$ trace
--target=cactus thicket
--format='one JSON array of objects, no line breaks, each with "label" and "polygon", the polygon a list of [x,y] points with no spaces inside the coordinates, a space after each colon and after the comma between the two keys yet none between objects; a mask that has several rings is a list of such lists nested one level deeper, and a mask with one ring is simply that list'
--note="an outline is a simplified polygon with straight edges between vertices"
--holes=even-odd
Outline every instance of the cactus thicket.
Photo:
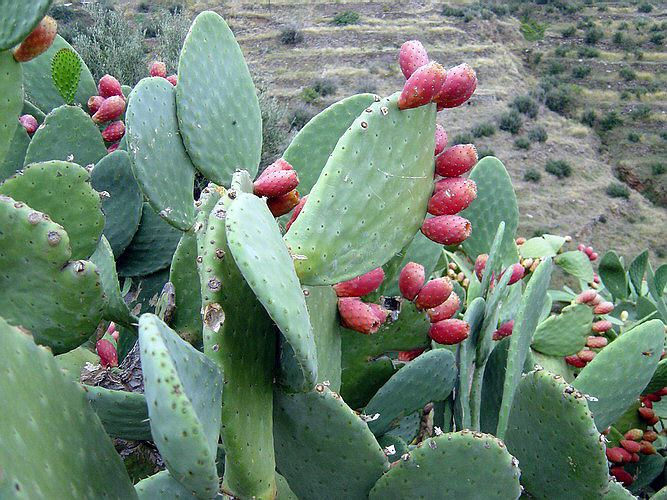
[{"label": "cactus thicket", "polygon": [[[614,251],[599,257],[590,246],[570,250],[571,238],[547,234],[529,239],[516,236],[520,213],[510,176],[499,158],[478,158],[474,145],[449,145],[437,114],[467,102],[477,87],[477,75],[466,63],[446,70],[415,40],[404,43],[397,58],[407,84],[389,97],[361,93],[332,104],[302,128],[279,160],[260,171],[262,124],[257,94],[241,51],[224,19],[212,11],[198,14],[185,40],[175,76],[156,60],[133,90],[107,74],[96,84],[84,62],[62,38],[40,32],[49,1],[19,2],[0,0],[0,343],[0,397],[6,407],[0,419],[0,498],[236,498],[240,499],[577,498],[648,497],[664,486],[665,410],[659,401],[667,394],[667,360],[662,361],[665,339],[667,267],[652,268],[646,251],[627,265]],[[565,273],[570,287],[548,289],[556,272]],[[210,181],[204,189],[194,188],[196,175]]]}]

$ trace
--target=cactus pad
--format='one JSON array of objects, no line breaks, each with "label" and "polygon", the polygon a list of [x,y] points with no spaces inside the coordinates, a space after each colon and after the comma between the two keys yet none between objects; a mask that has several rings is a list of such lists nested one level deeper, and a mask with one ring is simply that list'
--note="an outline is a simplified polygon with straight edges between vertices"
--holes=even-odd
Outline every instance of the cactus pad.
[{"label": "cactus pad", "polygon": [[533,337],[532,348],[544,354],[554,356],[566,356],[574,354],[582,349],[585,345],[587,336],[591,334],[591,327],[593,319],[592,309],[584,304],[574,304],[564,308],[560,314],[552,316],[541,322],[538,326]]},{"label": "cactus pad", "polygon": [[202,307],[199,276],[197,269],[197,241],[194,233],[188,232],[183,235],[174,254],[170,270],[170,282],[174,285],[176,300],[176,307],[171,324],[172,328],[185,340],[195,346],[200,346],[202,342],[202,322],[201,311]]},{"label": "cactus pad", "polygon": [[148,78],[140,81],[131,93],[126,114],[127,128],[127,147],[132,163],[133,172],[142,191],[155,211],[161,214],[169,223],[182,230],[190,229],[194,221],[194,201],[193,196],[194,168],[181,141],[176,114],[175,88],[165,78]]},{"label": "cactus pad", "polygon": [[27,150],[24,165],[52,160],[60,160],[77,163],[82,166],[87,166],[96,163],[106,155],[107,151],[99,129],[87,114],[80,107],[63,105],[47,115],[44,122],[35,133]]},{"label": "cactus pad", "polygon": [[83,386],[85,394],[88,401],[100,419],[106,432],[112,437],[133,440],[152,440],[148,411],[145,396],[139,393],[114,390],[93,386]]},{"label": "cactus pad", "polygon": [[145,392],[153,439],[174,478],[198,496],[213,497],[218,489],[218,480],[215,463],[220,425],[220,413],[222,390],[222,378],[215,364],[184,341],[157,317],[151,314],[145,314],[140,318],[139,337]]},{"label": "cactus pad", "polygon": [[596,424],[601,431],[612,424],[641,393],[650,381],[656,369],[662,353],[665,334],[663,322],[657,320],[650,320],[624,333],[598,353],[596,357],[580,372],[573,385],[580,391],[597,399],[590,401],[589,406],[594,416]]},{"label": "cactus pad", "polygon": [[182,500],[193,497],[192,493],[189,489],[185,487],[170,475],[169,471],[164,470],[142,480],[135,485],[136,492],[138,496],[139,500],[153,500],[157,499],[164,500]]},{"label": "cactus pad", "polygon": [[628,278],[623,265],[618,254],[614,251],[610,249],[600,260],[598,271],[603,284],[615,298],[624,299],[628,297]]},{"label": "cactus pad", "polygon": [[446,349],[436,349],[423,354],[408,364],[391,377],[369,402],[364,411],[368,417],[378,413],[380,417],[369,422],[369,428],[377,436],[381,435],[388,431],[392,425],[397,424],[399,419],[423,407],[428,402],[444,401],[449,395],[454,387],[457,377],[456,363],[454,355]]},{"label": "cactus pad", "polygon": [[95,251],[103,229],[105,221],[102,213],[100,195],[90,186],[90,175],[87,170],[75,164],[62,161],[48,161],[43,163],[32,164],[25,168],[22,173],[7,180],[0,186],[0,193],[27,204],[32,208],[48,214],[53,221],[63,226],[69,236],[73,259],[87,258]]},{"label": "cactus pad", "polygon": [[[15,131],[19,128],[19,124],[18,120],[23,104],[22,70],[21,65],[14,60],[10,51],[0,52],[0,95],[2,95],[2,100],[0,100],[0,165],[2,164],[15,135]],[[5,20],[4,13],[1,21],[0,19],[0,31]],[[2,4],[14,3],[3,0]]]},{"label": "cactus pad", "polygon": [[300,195],[308,194],[316,182],[329,157],[340,138],[360,114],[374,102],[375,95],[366,93],[348,97],[333,104],[318,114],[305,125],[294,138],[282,157],[292,165],[298,173],[300,182],[298,188]]},{"label": "cactus pad", "polygon": [[555,264],[562,268],[566,272],[585,282],[592,282],[594,278],[593,268],[590,260],[586,254],[577,250],[573,251],[565,252],[556,256],[554,260]]},{"label": "cactus pad", "polygon": [[433,159],[435,121],[435,108],[433,104],[403,111],[397,108],[398,93],[388,98],[375,102],[362,113],[342,136],[331,154],[300,215],[284,237],[295,259],[297,273],[304,284],[332,284],[358,276],[387,262],[412,239],[424,220],[428,200],[432,192],[434,164]]},{"label": "cactus pad", "polygon": [[370,494],[370,500],[386,500],[412,498],[491,498],[518,499],[521,494],[521,487],[519,483],[520,471],[516,461],[508,452],[503,443],[491,435],[476,432],[462,431],[430,438],[421,443],[396,465],[379,479]]},{"label": "cactus pad", "polygon": [[10,177],[15,174],[23,168],[26,151],[30,143],[30,137],[23,126],[17,126],[6,153],[3,159],[0,153],[0,182]]},{"label": "cactus pad", "polygon": [[80,57],[72,50],[67,48],[62,48],[55,53],[52,62],[52,78],[57,89],[66,104],[72,104],[78,87],[82,69],[82,65]]},{"label": "cactus pad", "polygon": [[[31,338],[12,327],[0,317],[0,356],[3,361],[0,370],[0,398],[13,403],[3,405],[3,414],[0,420],[0,462],[3,471],[0,477],[0,495],[4,498],[102,498],[123,500],[137,498],[122,462],[98,419],[75,384],[66,379],[49,351],[34,344]],[[50,445],[45,447],[46,436]]]},{"label": "cactus pad", "polygon": [[275,417],[274,424],[277,466],[299,499],[305,500],[321,498],[324,491],[328,498],[366,498],[372,486],[388,466],[384,453],[366,425],[342,400],[337,394],[332,392],[322,384],[318,384],[313,391],[306,393],[288,394],[276,392],[274,404]]},{"label": "cactus pad", "polygon": [[179,125],[185,146],[195,166],[204,176],[221,185],[228,185],[234,171],[240,168],[248,170],[253,177],[256,173],[259,164],[262,141],[262,125],[260,108],[254,85],[242,53],[231,31],[221,16],[211,11],[200,13],[191,26],[180,55],[176,99]]},{"label": "cactus pad", "polygon": [[519,460],[522,472],[521,481],[531,499],[601,498],[608,487],[608,472],[604,441],[595,426],[584,395],[570,386],[561,378],[543,370],[528,373],[518,384],[505,436],[505,442],[509,451]]},{"label": "cactus pad", "polygon": [[648,394],[659,390],[667,386],[667,359],[664,359],[659,362],[653,375],[650,382],[642,392],[642,394]]},{"label": "cactus pad", "polygon": [[119,257],[123,253],[130,243],[139,226],[142,213],[142,196],[132,172],[129,155],[124,151],[118,150],[106,156],[96,164],[91,174],[91,184],[96,191],[107,192],[110,196],[102,198],[102,209],[106,220],[103,232],[112,248],[115,257]]},{"label": "cactus pad", "polygon": [[0,20],[0,51],[11,49],[29,35],[45,15],[52,1],[53,0],[36,0],[28,2],[17,2],[14,0],[0,0],[0,10],[3,14]]},{"label": "cactus pad", "polygon": [[32,333],[36,342],[47,345],[57,353],[68,351],[83,343],[94,331],[101,318],[104,305],[102,289],[96,267],[88,261],[69,261],[71,255],[68,236],[64,229],[41,213],[8,197],[0,195],[0,270],[0,289],[6,292],[0,294],[0,310],[9,323],[22,326]]},{"label": "cactus pad", "polygon": [[304,294],[294,269],[293,262],[281,237],[279,229],[264,200],[247,193],[237,193],[236,198],[228,210],[226,220],[226,229],[229,247],[236,263],[243,276],[287,340],[303,373],[303,385],[294,389],[308,391],[315,385],[317,377],[317,354]]}]

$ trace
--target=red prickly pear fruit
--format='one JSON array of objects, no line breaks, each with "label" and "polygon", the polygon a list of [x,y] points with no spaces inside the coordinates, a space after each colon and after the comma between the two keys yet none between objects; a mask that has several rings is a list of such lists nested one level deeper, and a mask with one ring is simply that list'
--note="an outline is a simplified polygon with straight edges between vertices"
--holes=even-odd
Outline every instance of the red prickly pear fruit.
[{"label": "red prickly pear fruit", "polygon": [[39,125],[35,117],[29,114],[25,114],[20,117],[19,121],[29,135],[34,134],[37,129]]},{"label": "red prickly pear fruit", "polygon": [[584,349],[580,351],[575,355],[579,358],[579,359],[586,363],[588,363],[593,360],[596,355],[597,354],[593,351],[592,351]]},{"label": "red prickly pear fruit", "polygon": [[590,303],[591,306],[595,307],[603,302],[603,298],[598,293]]},{"label": "red prickly pear fruit", "polygon": [[586,346],[590,348],[597,348],[597,349],[605,347],[608,343],[608,341],[606,337],[591,336],[587,336]]},{"label": "red prickly pear fruit", "polygon": [[526,243],[526,241],[527,241],[525,237],[517,237],[515,240],[516,245],[519,246],[520,246]]},{"label": "red prickly pear fruit", "polygon": [[98,86],[98,92],[101,97],[106,98],[113,96],[123,96],[120,82],[114,77],[106,73],[99,81]]},{"label": "red prickly pear fruit", "polygon": [[524,267],[521,264],[517,263],[512,266],[512,274],[508,283],[508,285],[513,285],[524,277],[525,271]]},{"label": "red prickly pear fruit", "polygon": [[275,172],[282,171],[293,170],[293,167],[287,161],[280,157],[278,160],[266,167],[258,177],[258,180],[270,174]]},{"label": "red prickly pear fruit", "polygon": [[102,131],[102,135],[103,139],[107,142],[115,142],[120,140],[124,136],[125,132],[125,126],[123,122],[119,120],[111,123]]},{"label": "red prickly pear fruit", "polygon": [[589,256],[593,253],[594,253],[594,250],[592,246],[588,246],[584,248],[584,253]]},{"label": "red prickly pear fruit", "polygon": [[642,401],[643,404],[646,408],[651,409],[653,408],[653,404],[651,400],[643,398]]},{"label": "red prickly pear fruit", "polygon": [[[650,442],[646,440],[642,440],[639,444],[641,453],[647,455],[651,455],[656,454],[656,450],[654,446]],[[646,431],[649,432],[654,432],[652,431]]]},{"label": "red prickly pear fruit", "polygon": [[431,339],[440,344],[449,345],[459,344],[469,336],[470,327],[468,323],[462,320],[454,319],[447,319],[431,324],[431,326],[428,333]]},{"label": "red prickly pear fruit", "polygon": [[115,144],[111,144],[107,149],[107,152],[110,153],[111,153],[117,150],[120,144],[121,143],[113,143]]},{"label": "red prickly pear fruit", "polygon": [[631,461],[632,459],[632,453],[628,452],[628,451],[621,447],[617,447],[619,455],[620,454],[622,454],[623,458],[623,462],[627,463]]},{"label": "red prickly pear fruit", "polygon": [[101,365],[104,367],[114,367],[118,366],[117,352],[115,347],[109,340],[105,339],[101,339],[97,341],[96,346],[97,353],[100,358]]},{"label": "red prickly pear fruit", "polygon": [[105,332],[105,335],[110,335],[116,331],[116,326],[114,322],[110,322]]},{"label": "red prickly pear fruit", "polygon": [[301,198],[299,202],[296,206],[291,216],[289,221],[287,222],[285,227],[286,231],[288,231],[301,212],[301,211],[307,200],[307,195]]},{"label": "red prickly pear fruit", "polygon": [[297,190],[293,190],[283,195],[267,199],[267,205],[269,209],[274,217],[279,217],[290,212],[299,202],[299,195]]},{"label": "red prickly pear fruit", "polygon": [[592,326],[592,331],[598,333],[602,333],[607,331],[611,329],[612,327],[611,321],[603,320],[602,321],[598,321],[593,323]]},{"label": "red prickly pear fruit", "polygon": [[600,278],[598,274],[596,272],[594,275],[594,283],[600,284]]},{"label": "red prickly pear fruit", "polygon": [[470,179],[459,177],[452,177],[438,180],[435,186],[435,191],[428,204],[428,213],[436,216],[443,215],[453,215],[467,208],[477,197],[477,187],[475,182]]},{"label": "red prickly pear fruit", "polygon": [[631,486],[634,480],[631,474],[624,470],[623,467],[612,467],[610,471],[612,475],[616,478],[616,480],[620,482],[627,487]]},{"label": "red prickly pear fruit", "polygon": [[390,312],[378,304],[374,303],[368,303],[373,313],[380,323],[380,325],[384,324]]},{"label": "red prickly pear fruit", "polygon": [[646,430],[648,431],[644,431],[643,436],[639,439],[643,438],[643,440],[648,442],[651,443],[658,439],[658,435],[655,431],[651,430]]},{"label": "red prickly pear fruit", "polygon": [[607,314],[613,311],[614,309],[614,304],[610,302],[602,302],[594,307],[594,314],[601,315]]},{"label": "red prickly pear fruit", "polygon": [[399,351],[398,356],[398,361],[408,362],[413,360],[423,353],[425,350],[425,348],[422,348],[409,351]]},{"label": "red prickly pear fruit", "polygon": [[588,304],[595,300],[598,294],[595,290],[588,289],[582,292],[574,299],[576,303],[584,304]]},{"label": "red prickly pear fruit", "polygon": [[453,287],[451,281],[447,278],[442,277],[431,280],[422,287],[415,300],[415,304],[418,309],[423,310],[434,308],[444,303],[453,291]]},{"label": "red prickly pear fruit", "polygon": [[33,30],[20,44],[13,52],[14,59],[18,62],[27,62],[35,58],[50,48],[55,38],[57,31],[57,22],[49,16],[45,16]]},{"label": "red prickly pear fruit", "polygon": [[378,289],[378,288],[384,279],[385,275],[384,271],[381,266],[377,268],[350,280],[333,285],[333,288],[338,297],[360,297],[368,294]]},{"label": "red prickly pear fruit", "polygon": [[105,99],[104,97],[97,95],[99,96],[91,96],[88,101],[87,104],[90,113],[94,114],[98,111]]},{"label": "red prickly pear fruit", "polygon": [[445,302],[434,308],[428,309],[427,312],[431,323],[435,323],[447,319],[451,319],[457,312],[460,306],[460,298],[456,293],[452,292]]},{"label": "red prickly pear fruit", "polygon": [[599,256],[598,253],[594,252],[593,252],[588,256],[590,261],[595,261],[597,260]]},{"label": "red prickly pear fruit", "polygon": [[445,177],[457,177],[469,171],[478,161],[478,156],[476,148],[473,144],[458,144],[445,150],[436,157],[435,162],[435,172],[439,175]]},{"label": "red prickly pear fruit", "polygon": [[151,77],[158,77],[167,78],[167,71],[165,63],[161,61],[155,61],[151,63],[149,72]]},{"label": "red prickly pear fruit", "polygon": [[420,41],[416,40],[410,40],[403,43],[399,52],[399,65],[406,79],[409,79],[417,69],[429,63],[428,53]]},{"label": "red prickly pear fruit", "polygon": [[641,445],[637,442],[632,440],[628,440],[624,439],[625,440],[621,440],[619,444],[627,451],[630,453],[638,453],[641,449]]},{"label": "red prickly pear fruit", "polygon": [[431,62],[417,69],[408,79],[398,100],[398,108],[402,110],[416,108],[430,103],[440,91],[445,81],[446,75],[446,69],[437,63]]},{"label": "red prickly pear fruit", "polygon": [[667,387],[663,387],[663,388],[655,392],[660,396],[666,396],[667,394]]},{"label": "red prickly pear fruit", "polygon": [[422,265],[414,262],[408,262],[400,272],[398,280],[398,287],[403,297],[410,301],[413,301],[423,286],[425,281],[425,270]]},{"label": "red prickly pear fruit", "polygon": [[649,395],[644,396],[644,398],[650,400],[648,401],[657,402],[661,400],[661,397],[654,393],[647,394]]},{"label": "red prickly pear fruit", "polygon": [[514,320],[509,321],[504,323],[500,325],[498,329],[493,333],[493,340],[497,341],[501,340],[506,337],[510,336],[513,332]]},{"label": "red prickly pear fruit", "polygon": [[578,250],[585,253],[586,247],[584,244],[580,244],[577,246],[577,250]]},{"label": "red prickly pear fruit", "polygon": [[170,75],[166,77],[166,80],[174,86],[177,86],[178,80],[178,79],[177,75],[173,74],[175,75]]},{"label": "red prickly pear fruit", "polygon": [[118,119],[122,115],[125,110],[125,106],[126,104],[124,98],[120,96],[111,96],[103,101],[98,110],[93,114],[92,119],[94,122],[99,124],[104,123]]},{"label": "red prickly pear fruit", "polygon": [[466,102],[472,95],[476,89],[477,85],[477,78],[474,70],[468,64],[464,63],[448,70],[445,82],[435,100],[438,106],[438,111],[446,108],[450,108],[459,106]]},{"label": "red prickly pear fruit", "polygon": [[474,266],[474,271],[479,281],[482,281],[483,274],[486,264],[488,260],[489,256],[488,254],[480,254],[476,259]]},{"label": "red prickly pear fruit", "polygon": [[435,133],[435,146],[434,155],[436,156],[442,152],[446,148],[448,141],[447,133],[444,128],[440,124],[436,124]]},{"label": "red prickly pear fruit", "polygon": [[634,441],[639,441],[643,438],[645,439],[644,433],[645,432],[640,429],[636,428],[634,428],[629,430],[624,434],[624,438],[627,440]]},{"label": "red prickly pear fruit", "polygon": [[638,410],[639,415],[643,420],[648,421],[652,420],[655,416],[655,414],[652,408],[646,407],[640,407]]},{"label": "red prickly pear fruit", "polygon": [[565,356],[564,359],[568,365],[578,368],[582,368],[586,366],[586,362],[582,360],[576,355],[571,355],[569,356]]},{"label": "red prickly pear fruit", "polygon": [[470,236],[472,229],[470,222],[465,218],[455,215],[438,216],[425,220],[421,228],[422,233],[431,240],[442,245],[458,245]]},{"label": "red prickly pear fruit", "polygon": [[281,171],[277,171],[261,177],[254,182],[254,194],[258,196],[262,196],[270,198],[280,196],[289,192],[296,188],[298,186],[299,180],[296,171],[292,170],[283,170]]},{"label": "red prickly pear fruit", "polygon": [[608,460],[613,463],[623,463],[625,457],[622,452],[620,447],[606,448],[606,455]]},{"label": "red prickly pear fruit", "polygon": [[369,334],[377,332],[381,323],[370,305],[363,302],[358,297],[343,297],[338,300],[338,309],[344,327],[351,329],[364,334]]},{"label": "red prickly pear fruit", "polygon": [[632,453],[631,456],[632,457],[630,461],[630,462],[635,463],[639,462],[640,458],[640,457],[638,453]]}]

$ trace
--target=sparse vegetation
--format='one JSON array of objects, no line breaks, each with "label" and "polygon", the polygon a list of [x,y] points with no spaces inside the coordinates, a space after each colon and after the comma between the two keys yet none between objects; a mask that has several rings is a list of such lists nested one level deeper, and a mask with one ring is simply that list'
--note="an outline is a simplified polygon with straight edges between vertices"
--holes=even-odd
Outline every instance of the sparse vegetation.
[{"label": "sparse vegetation", "polygon": [[524,114],[530,118],[534,118],[538,115],[539,109],[539,105],[537,101],[528,95],[518,96],[512,101],[511,107],[520,113]]},{"label": "sparse vegetation", "polygon": [[488,137],[493,136],[496,132],[496,127],[493,123],[489,122],[484,122],[486,123],[479,124],[472,128],[472,132],[473,136],[477,138],[482,137]]},{"label": "sparse vegetation", "polygon": [[619,76],[623,78],[624,80],[629,81],[635,80],[637,76],[636,74],[631,68],[627,67],[624,67],[619,70]]},{"label": "sparse vegetation", "polygon": [[584,42],[590,45],[594,45],[600,41],[604,38],[604,31],[599,28],[595,26],[587,29],[584,35]]},{"label": "sparse vegetation", "polygon": [[628,199],[630,195],[629,189],[626,185],[617,182],[613,182],[608,185],[605,192],[609,196],[613,198],[621,198]]},{"label": "sparse vegetation", "polygon": [[647,2],[643,2],[638,6],[637,11],[640,13],[649,13],[653,10],[653,6],[649,3]]},{"label": "sparse vegetation", "polygon": [[578,65],[580,66],[575,66],[572,70],[572,77],[576,79],[583,79],[589,76],[591,72],[591,70],[590,66]]},{"label": "sparse vegetation", "polygon": [[519,112],[515,110],[512,110],[501,115],[499,119],[498,125],[500,129],[509,132],[514,135],[518,133],[523,125],[523,121]]},{"label": "sparse vegetation", "polygon": [[360,20],[360,15],[356,11],[352,11],[348,10],[340,13],[334,16],[332,20],[332,24],[339,26],[344,26],[353,24],[357,24]]},{"label": "sparse vegetation", "polygon": [[291,108],[288,114],[289,130],[299,130],[314,117],[317,112],[317,110],[312,106],[304,104],[298,104]]},{"label": "sparse vegetation", "polygon": [[465,132],[467,133],[463,133],[455,135],[451,140],[451,145],[464,144],[469,144],[474,143],[475,139],[475,138],[471,133]]},{"label": "sparse vegetation", "polygon": [[637,143],[641,140],[641,136],[637,133],[635,132],[629,132],[627,136],[628,141],[629,141],[633,143]]},{"label": "sparse vegetation", "polygon": [[280,33],[280,40],[282,44],[287,45],[296,45],[302,42],[304,38],[303,32],[297,28],[291,27],[283,28]]},{"label": "sparse vegetation", "polygon": [[558,86],[547,91],[545,95],[545,105],[551,110],[564,115],[570,108],[573,102],[573,96],[570,86],[563,84],[558,85]]},{"label": "sparse vegetation", "polygon": [[524,17],[521,22],[520,26],[520,30],[524,37],[528,41],[534,41],[543,40],[547,25],[539,23],[536,20]]},{"label": "sparse vegetation", "polygon": [[572,172],[572,167],[567,161],[563,160],[548,160],[545,167],[546,172],[551,174],[560,179],[562,179],[570,176]]},{"label": "sparse vegetation", "polygon": [[541,174],[538,170],[533,168],[528,168],[524,174],[523,179],[526,181],[534,183],[539,183],[541,179]]},{"label": "sparse vegetation", "polygon": [[614,110],[608,112],[599,120],[598,125],[599,130],[603,132],[607,132],[623,124],[623,121],[618,112]]},{"label": "sparse vegetation", "polygon": [[548,140],[548,135],[546,129],[542,126],[537,126],[529,130],[528,134],[528,138],[533,142],[538,142],[543,143]]},{"label": "sparse vegetation", "polygon": [[577,28],[575,25],[569,25],[561,31],[561,34],[563,38],[570,38],[574,36],[576,34]]},{"label": "sparse vegetation", "polygon": [[654,176],[662,175],[663,174],[667,171],[667,166],[663,163],[659,162],[655,162],[650,165],[651,170],[651,174]]},{"label": "sparse vegetation", "polygon": [[517,149],[521,149],[526,150],[530,148],[531,144],[531,142],[528,138],[524,137],[520,137],[516,139],[515,138],[514,144]]}]

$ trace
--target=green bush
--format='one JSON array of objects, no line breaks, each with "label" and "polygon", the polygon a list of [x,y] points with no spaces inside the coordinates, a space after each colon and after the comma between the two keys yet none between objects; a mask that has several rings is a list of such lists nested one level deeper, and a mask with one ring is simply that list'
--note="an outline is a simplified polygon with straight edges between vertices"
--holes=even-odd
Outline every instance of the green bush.
[{"label": "green bush", "polygon": [[580,120],[583,124],[588,125],[589,127],[593,127],[597,124],[598,116],[597,118],[597,113],[593,110],[587,110],[582,113]]},{"label": "green bush", "polygon": [[513,108],[517,111],[526,115],[531,118],[535,118],[538,114],[539,110],[539,105],[537,101],[528,95],[518,96],[512,101],[511,106]]},{"label": "green bush", "polygon": [[590,45],[594,45],[598,42],[604,38],[604,31],[597,27],[591,27],[585,31],[584,38],[584,42]]},{"label": "green bush", "polygon": [[570,47],[569,47],[565,45],[559,45],[554,51],[554,55],[557,57],[566,57],[570,51]]},{"label": "green bush", "polygon": [[632,120],[644,120],[649,118],[651,114],[651,107],[647,104],[640,104],[629,112],[629,115]]},{"label": "green bush", "polygon": [[303,32],[297,28],[291,27],[283,28],[280,33],[280,42],[285,45],[296,45],[302,42],[304,38]]},{"label": "green bush", "polygon": [[353,11],[345,11],[336,15],[332,20],[332,24],[339,26],[344,26],[358,23],[360,20],[360,16],[357,12]]},{"label": "green bush", "polygon": [[302,89],[301,96],[302,100],[307,103],[312,103],[316,101],[321,95],[313,88],[308,86]]},{"label": "green bush", "polygon": [[537,126],[529,130],[528,134],[528,138],[533,142],[538,142],[543,143],[548,140],[548,135],[546,129],[542,126]]},{"label": "green bush", "polygon": [[535,41],[542,40],[544,36],[547,26],[546,24],[542,24],[532,19],[524,18],[521,22],[520,26],[520,30],[524,37],[528,41]]},{"label": "green bush", "polygon": [[569,25],[561,31],[561,34],[563,38],[570,38],[574,36],[576,34],[577,28],[575,25]]},{"label": "green bush", "polygon": [[545,70],[546,73],[551,75],[555,75],[560,74],[564,72],[566,68],[564,64],[561,62],[556,60],[552,60],[549,64]]},{"label": "green bush", "polygon": [[441,12],[441,15],[449,17],[461,17],[461,18],[465,16],[465,11],[462,9],[453,7],[448,5],[444,5]]},{"label": "green bush", "polygon": [[487,122],[476,125],[471,131],[474,137],[488,137],[494,135],[496,132],[496,126],[492,123]]},{"label": "green bush", "polygon": [[493,150],[486,148],[481,148],[483,149],[478,149],[478,158],[481,159],[488,156],[494,156],[495,154]]},{"label": "green bush", "polygon": [[619,70],[619,74],[624,80],[629,81],[635,80],[637,76],[636,74],[631,68],[627,67],[624,67]]},{"label": "green bush", "polygon": [[578,52],[578,56],[581,58],[597,58],[601,55],[600,54],[599,50],[593,47],[590,47],[587,46],[579,48]]},{"label": "green bush", "polygon": [[606,193],[609,197],[616,198],[621,198],[628,199],[630,195],[630,192],[627,186],[623,184],[615,182],[613,182],[608,185],[606,189]]},{"label": "green bush", "polygon": [[548,160],[545,166],[545,170],[549,173],[560,179],[562,179],[570,176],[572,172],[572,167],[567,161],[563,160]]},{"label": "green bush", "polygon": [[260,91],[258,95],[262,119],[262,142],[261,165],[268,165],[277,159],[284,150],[287,144],[289,128],[286,122],[286,110],[284,105],[279,102],[276,98],[271,96],[265,91]]},{"label": "green bush", "polygon": [[317,110],[313,106],[302,104],[298,104],[291,108],[288,114],[289,130],[300,130],[304,126],[317,114]]},{"label": "green bush", "polygon": [[545,105],[551,110],[564,115],[570,108],[573,102],[574,97],[571,88],[566,85],[562,84],[548,91],[545,95]]},{"label": "green bush", "polygon": [[648,2],[644,2],[638,6],[637,11],[640,13],[649,13],[653,10],[653,6],[649,3]]},{"label": "green bush", "polygon": [[533,168],[528,168],[524,174],[523,179],[526,181],[535,183],[539,183],[541,179],[541,174],[538,170]]},{"label": "green bush", "polygon": [[664,45],[664,40],[665,36],[664,33],[654,33],[650,35],[649,41],[655,45],[660,46]]},{"label": "green bush", "polygon": [[600,119],[598,123],[598,127],[600,131],[605,132],[609,131],[623,124],[623,121],[619,114],[615,110],[611,110],[605,114],[605,116]]},{"label": "green bush", "polygon": [[656,176],[664,174],[667,170],[667,166],[663,163],[659,162],[655,162],[651,164],[651,171],[652,175]]},{"label": "green bush", "polygon": [[638,143],[641,139],[641,135],[635,132],[629,132],[627,136],[628,141],[635,143]]},{"label": "green bush", "polygon": [[514,144],[517,149],[522,149],[526,150],[530,148],[531,144],[531,142],[528,138],[524,137],[520,137],[516,139],[515,138]]},{"label": "green bush", "polygon": [[591,69],[590,66],[578,65],[580,66],[573,67],[572,72],[572,77],[576,79],[582,79],[587,77],[591,73]]},{"label": "green bush", "polygon": [[464,144],[469,144],[474,143],[475,139],[475,138],[471,133],[465,132],[467,133],[463,133],[455,135],[451,141],[451,145]]},{"label": "green bush", "polygon": [[337,83],[333,80],[324,78],[320,78],[313,82],[312,87],[318,95],[322,97],[326,97],[335,93],[338,87]]},{"label": "green bush", "polygon": [[499,119],[498,125],[501,130],[507,131],[514,135],[519,132],[523,124],[522,119],[518,111],[512,110],[501,115]]},{"label": "green bush", "polygon": [[161,11],[156,18],[156,53],[159,59],[165,63],[169,72],[175,73],[177,71],[181,48],[186,37],[192,20],[185,14],[180,11],[173,13],[166,11]]}]

